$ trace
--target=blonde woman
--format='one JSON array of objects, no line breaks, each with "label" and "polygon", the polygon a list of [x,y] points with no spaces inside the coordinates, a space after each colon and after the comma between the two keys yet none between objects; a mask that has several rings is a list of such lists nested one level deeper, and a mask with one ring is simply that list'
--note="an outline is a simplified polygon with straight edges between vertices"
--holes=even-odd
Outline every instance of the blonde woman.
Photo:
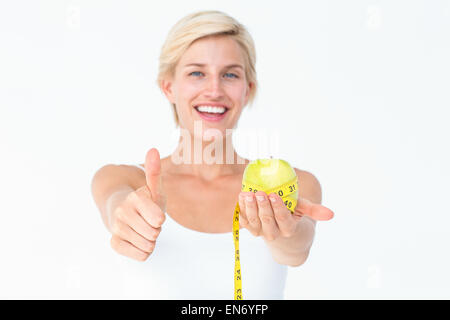
[{"label": "blonde woman", "polygon": [[[243,172],[249,160],[238,156],[231,143],[231,164],[230,153],[213,152],[215,161],[201,161],[206,147],[210,150],[224,150],[230,147],[232,129],[236,127],[243,108],[253,101],[257,90],[255,65],[256,57],[253,40],[244,26],[221,11],[202,11],[185,16],[172,28],[162,48],[157,83],[171,104],[176,123],[182,133],[178,148],[170,155],[161,159],[156,148],[149,149],[143,165],[106,165],[97,171],[92,181],[92,194],[111,237],[110,245],[118,253],[139,262],[130,265],[129,276],[121,285],[126,286],[134,280],[134,288],[141,286],[144,298],[215,299],[233,299],[234,250],[232,233],[232,219],[237,200],[241,208],[240,223],[240,245],[244,299],[282,299],[288,266],[301,266],[307,258],[313,241],[316,220],[330,220],[334,212],[321,205],[321,187],[314,174],[295,168],[299,181],[299,198],[295,213],[291,214],[278,195],[261,192],[240,192]],[[151,121],[157,121],[158,107],[154,106],[155,116]]]}]

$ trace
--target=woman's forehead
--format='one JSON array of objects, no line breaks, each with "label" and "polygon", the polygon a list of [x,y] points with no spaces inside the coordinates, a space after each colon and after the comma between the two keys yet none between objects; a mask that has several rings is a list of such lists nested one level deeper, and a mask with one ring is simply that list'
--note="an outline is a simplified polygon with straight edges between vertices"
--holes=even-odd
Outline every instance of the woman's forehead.
[{"label": "woman's forehead", "polygon": [[206,37],[208,38],[203,38],[196,41],[188,48],[179,61],[181,68],[190,65],[203,65],[212,64],[219,65],[223,67],[230,66],[244,66],[243,54],[242,50],[235,40],[229,37]]}]

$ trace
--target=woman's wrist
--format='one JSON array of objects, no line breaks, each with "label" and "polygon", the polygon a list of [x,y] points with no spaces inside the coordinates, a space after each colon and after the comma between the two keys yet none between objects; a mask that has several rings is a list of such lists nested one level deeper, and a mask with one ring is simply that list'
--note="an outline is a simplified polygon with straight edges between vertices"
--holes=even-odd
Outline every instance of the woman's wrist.
[{"label": "woman's wrist", "polygon": [[273,257],[278,263],[293,266],[301,265],[306,259],[312,244],[315,232],[315,222],[311,219],[307,217],[302,217],[297,223],[296,229],[294,233],[291,237],[279,237],[275,240],[269,241],[264,238],[265,241],[270,250]]}]

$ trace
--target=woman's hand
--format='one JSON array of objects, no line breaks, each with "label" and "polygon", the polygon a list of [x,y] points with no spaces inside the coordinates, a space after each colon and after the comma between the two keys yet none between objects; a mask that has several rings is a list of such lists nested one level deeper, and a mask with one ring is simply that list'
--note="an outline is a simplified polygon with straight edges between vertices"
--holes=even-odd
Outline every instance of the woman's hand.
[{"label": "woman's hand", "polygon": [[165,214],[166,200],[161,187],[161,167],[159,154],[156,149],[151,149],[147,154],[145,164],[146,185],[132,192],[111,197],[109,206],[110,228],[112,235],[110,243],[112,248],[118,253],[140,261],[146,260],[154,250],[156,241],[161,230],[161,226],[165,220]]},{"label": "woman's hand", "polygon": [[298,223],[303,216],[307,216],[314,220],[329,220],[335,215],[331,210],[319,204],[313,203],[307,199],[299,197],[297,205],[293,213],[287,209],[280,196],[275,193],[268,195],[264,191],[259,191],[255,193],[251,192],[241,192],[239,195],[240,219],[240,226],[247,228],[254,236],[262,236],[267,240],[271,241],[280,237],[287,238],[292,237],[295,233]]}]

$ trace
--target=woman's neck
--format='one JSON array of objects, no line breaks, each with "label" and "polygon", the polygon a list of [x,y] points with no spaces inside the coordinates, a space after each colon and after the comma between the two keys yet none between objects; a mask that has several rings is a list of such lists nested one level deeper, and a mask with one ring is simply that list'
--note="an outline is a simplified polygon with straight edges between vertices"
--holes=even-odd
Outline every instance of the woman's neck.
[{"label": "woman's neck", "polygon": [[241,174],[249,161],[239,156],[232,145],[231,134],[225,138],[220,140],[207,141],[203,141],[199,139],[185,139],[180,138],[177,148],[166,160],[167,172],[172,174],[181,175],[189,175],[198,177],[206,181],[210,181],[225,176]]}]

